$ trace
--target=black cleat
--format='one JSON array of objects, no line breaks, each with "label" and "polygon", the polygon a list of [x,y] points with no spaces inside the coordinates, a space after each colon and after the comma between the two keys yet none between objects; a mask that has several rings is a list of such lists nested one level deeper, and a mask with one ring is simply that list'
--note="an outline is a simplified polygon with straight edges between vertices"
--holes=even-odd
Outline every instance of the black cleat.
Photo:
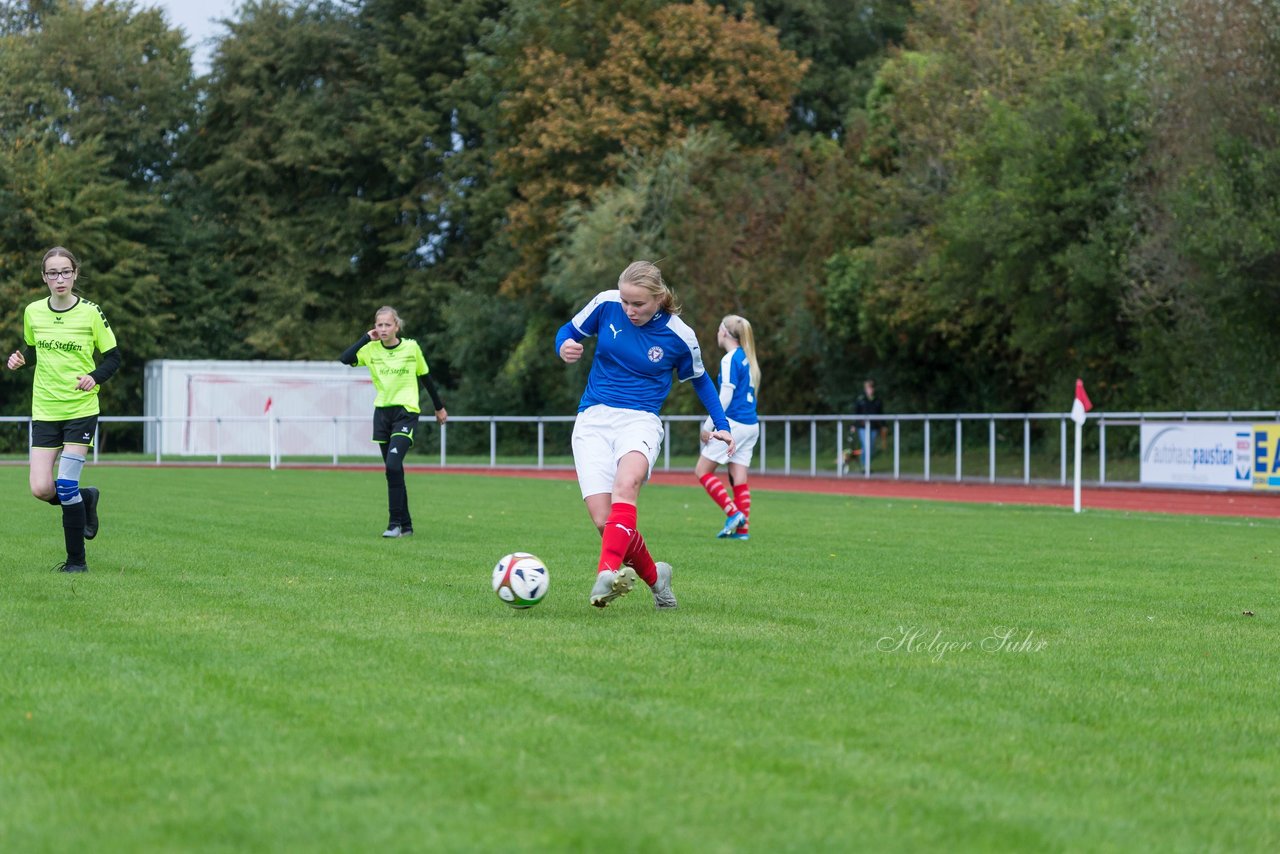
[{"label": "black cleat", "polygon": [[80,563],[63,562],[54,567],[55,571],[71,573],[80,573],[87,572],[88,568],[86,564]]},{"label": "black cleat", "polygon": [[91,540],[95,538],[99,529],[99,519],[97,511],[99,500],[99,490],[95,487],[87,487],[80,490],[85,506],[86,521],[84,531],[85,540]]}]

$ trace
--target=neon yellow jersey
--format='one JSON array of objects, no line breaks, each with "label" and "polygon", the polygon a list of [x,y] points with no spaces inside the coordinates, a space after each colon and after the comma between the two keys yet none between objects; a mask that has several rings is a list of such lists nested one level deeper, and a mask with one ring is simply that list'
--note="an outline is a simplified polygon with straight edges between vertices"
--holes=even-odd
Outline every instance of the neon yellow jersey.
[{"label": "neon yellow jersey", "polygon": [[401,406],[410,412],[420,413],[420,406],[418,377],[429,372],[424,356],[417,342],[413,339],[401,338],[396,346],[388,348],[380,341],[370,341],[358,350],[356,364],[369,367],[372,380],[377,391],[375,407]]},{"label": "neon yellow jersey", "polygon": [[24,340],[37,351],[32,401],[32,419],[42,421],[63,421],[99,414],[98,387],[86,392],[76,388],[79,378],[96,368],[93,356],[94,349],[105,353],[117,346],[114,334],[102,310],[98,305],[82,298],[69,308],[59,311],[51,308],[49,298],[30,303],[24,311]]}]

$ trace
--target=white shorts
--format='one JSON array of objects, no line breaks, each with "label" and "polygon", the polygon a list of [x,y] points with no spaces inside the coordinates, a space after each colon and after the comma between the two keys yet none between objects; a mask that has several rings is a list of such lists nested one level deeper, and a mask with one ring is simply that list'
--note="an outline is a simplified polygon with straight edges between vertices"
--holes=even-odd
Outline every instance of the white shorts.
[{"label": "white shorts", "polygon": [[[728,444],[718,439],[712,439],[701,446],[701,455],[718,464],[734,463],[750,467],[754,449],[759,437],[759,424],[747,425],[729,419],[730,431],[735,443],[735,453],[731,456],[727,454]],[[710,431],[714,426],[709,419],[703,423],[703,429]]]},{"label": "white shorts", "polygon": [[599,493],[612,493],[619,460],[629,452],[635,451],[644,454],[648,462],[646,477],[651,473],[665,434],[661,418],[649,412],[598,405],[585,409],[577,415],[572,436],[572,445],[576,469],[583,498]]}]

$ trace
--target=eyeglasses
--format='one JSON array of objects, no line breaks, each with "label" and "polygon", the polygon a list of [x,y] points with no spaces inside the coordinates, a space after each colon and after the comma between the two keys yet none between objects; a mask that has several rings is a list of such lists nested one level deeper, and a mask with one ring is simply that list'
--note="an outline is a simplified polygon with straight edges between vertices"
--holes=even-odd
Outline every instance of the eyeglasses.
[{"label": "eyeglasses", "polygon": [[45,271],[44,276],[47,280],[54,281],[61,278],[71,279],[75,274],[75,270],[71,269],[65,269],[67,270],[49,271]]}]

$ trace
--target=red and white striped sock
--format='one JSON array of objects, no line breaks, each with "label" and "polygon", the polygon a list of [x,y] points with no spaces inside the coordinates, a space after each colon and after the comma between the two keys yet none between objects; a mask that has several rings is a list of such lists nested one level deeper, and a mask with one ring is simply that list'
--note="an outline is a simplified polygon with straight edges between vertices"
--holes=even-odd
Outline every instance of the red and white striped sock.
[{"label": "red and white striped sock", "polygon": [[657,573],[656,564],[647,548],[645,540],[637,529],[628,546],[623,562],[631,566],[645,583],[652,587],[657,583]]},{"label": "red and white striped sock", "polygon": [[610,514],[602,532],[602,547],[597,572],[620,569],[625,561],[624,557],[636,532],[637,511],[635,505],[618,502],[613,502]]},{"label": "red and white striped sock", "polygon": [[728,517],[739,511],[721,480],[713,473],[709,473],[699,478],[701,484],[715,503],[720,506]]},{"label": "red and white striped sock", "polygon": [[737,507],[748,519],[738,529],[738,533],[744,534],[748,533],[751,502],[749,484],[745,482],[734,485],[734,494]]}]

